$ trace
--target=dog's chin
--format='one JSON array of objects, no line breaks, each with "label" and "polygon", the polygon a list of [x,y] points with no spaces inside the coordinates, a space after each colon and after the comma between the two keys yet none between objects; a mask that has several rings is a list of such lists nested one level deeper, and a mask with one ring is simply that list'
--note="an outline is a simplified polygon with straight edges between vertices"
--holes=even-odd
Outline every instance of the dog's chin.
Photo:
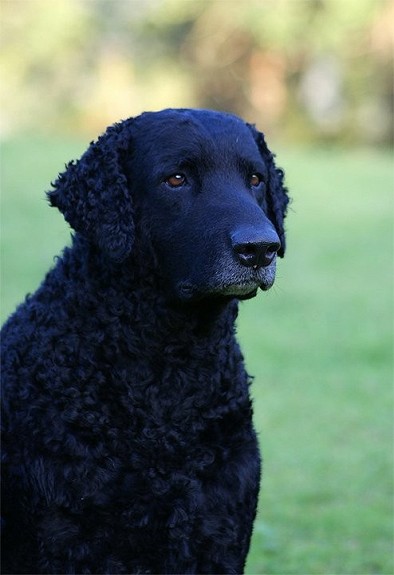
[{"label": "dog's chin", "polygon": [[244,272],[238,276],[235,274],[229,277],[219,277],[209,285],[202,285],[188,281],[182,281],[177,284],[176,289],[176,299],[186,303],[211,298],[236,298],[240,300],[247,300],[256,296],[259,289],[266,291],[272,287],[275,279],[275,265],[265,268],[261,268],[248,274]]}]

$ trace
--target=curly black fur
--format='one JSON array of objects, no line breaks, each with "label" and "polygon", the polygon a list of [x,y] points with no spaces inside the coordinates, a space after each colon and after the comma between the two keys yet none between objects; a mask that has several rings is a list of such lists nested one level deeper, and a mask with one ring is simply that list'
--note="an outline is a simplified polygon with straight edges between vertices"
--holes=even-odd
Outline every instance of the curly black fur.
[{"label": "curly black fur", "polygon": [[[249,381],[234,333],[238,299],[255,296],[258,287],[268,289],[274,281],[275,252],[284,253],[283,221],[288,200],[281,173],[258,130],[232,115],[198,110],[169,110],[158,113],[147,113],[109,128],[76,163],[70,163],[48,194],[51,205],[58,207],[75,231],[73,241],[37,290],[16,311],[2,329],[4,458],[3,501],[4,522],[3,573],[91,574],[152,573],[242,573],[249,545],[259,489],[260,459],[252,420]],[[256,246],[265,247],[263,255],[254,252]],[[256,172],[260,182],[249,183]]]}]

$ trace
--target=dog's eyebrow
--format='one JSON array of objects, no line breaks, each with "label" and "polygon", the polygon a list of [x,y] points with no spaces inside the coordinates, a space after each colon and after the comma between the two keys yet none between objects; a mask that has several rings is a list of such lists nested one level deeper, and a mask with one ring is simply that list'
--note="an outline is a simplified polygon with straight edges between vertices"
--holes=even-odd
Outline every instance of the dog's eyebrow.
[{"label": "dog's eyebrow", "polygon": [[163,158],[157,171],[157,175],[160,177],[167,175],[170,172],[174,172],[178,170],[193,169],[207,169],[212,162],[210,158],[204,154],[184,154],[183,152],[182,156],[174,157],[173,155]]},{"label": "dog's eyebrow", "polygon": [[261,158],[255,158],[238,156],[238,165],[242,172],[243,171],[252,172],[257,171],[263,175],[267,175],[267,168],[265,164]]}]

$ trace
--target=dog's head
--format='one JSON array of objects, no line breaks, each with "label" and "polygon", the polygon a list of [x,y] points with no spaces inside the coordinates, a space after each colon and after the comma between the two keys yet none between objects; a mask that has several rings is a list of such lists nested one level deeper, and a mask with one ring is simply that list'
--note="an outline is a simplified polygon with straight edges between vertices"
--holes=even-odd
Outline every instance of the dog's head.
[{"label": "dog's head", "polygon": [[64,173],[60,175],[49,195],[50,203],[60,209],[71,226],[105,253],[107,257],[124,265],[132,265],[127,260],[133,250],[134,240],[138,236],[138,250],[144,246],[154,254],[155,270],[163,280],[172,296],[185,300],[211,296],[227,296],[245,298],[255,295],[258,288],[267,289],[274,283],[276,255],[283,256],[285,249],[284,219],[288,202],[287,192],[283,184],[283,172],[275,166],[273,154],[268,149],[263,136],[255,127],[230,114],[201,110],[186,110],[182,109],[143,114],[110,127],[103,136],[91,145],[79,161],[70,163]]}]

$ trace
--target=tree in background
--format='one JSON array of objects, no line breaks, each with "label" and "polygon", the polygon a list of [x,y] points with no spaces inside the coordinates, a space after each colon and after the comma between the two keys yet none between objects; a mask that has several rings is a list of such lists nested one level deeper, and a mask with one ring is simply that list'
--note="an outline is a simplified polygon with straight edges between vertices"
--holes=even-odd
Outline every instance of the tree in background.
[{"label": "tree in background", "polygon": [[116,120],[145,110],[173,106],[193,106],[215,108],[235,112],[280,136],[305,141],[315,139],[335,141],[386,143],[392,142],[392,65],[394,5],[392,0],[252,0],[243,3],[236,0],[98,0],[87,2],[83,0],[2,0],[2,107],[6,112],[2,133],[28,129],[85,131],[95,133]]}]

